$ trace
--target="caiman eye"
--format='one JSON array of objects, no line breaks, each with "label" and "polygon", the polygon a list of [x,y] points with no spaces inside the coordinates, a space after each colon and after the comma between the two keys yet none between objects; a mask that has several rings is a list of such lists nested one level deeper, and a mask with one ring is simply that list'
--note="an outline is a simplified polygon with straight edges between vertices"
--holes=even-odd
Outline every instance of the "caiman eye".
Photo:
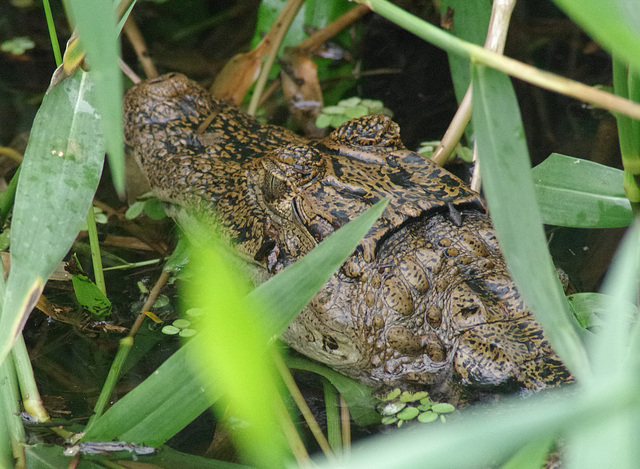
[{"label": "caiman eye", "polygon": [[275,176],[274,174],[267,172],[265,176],[262,190],[265,198],[265,201],[269,203],[280,199],[287,193],[288,189],[287,184],[281,179]]}]

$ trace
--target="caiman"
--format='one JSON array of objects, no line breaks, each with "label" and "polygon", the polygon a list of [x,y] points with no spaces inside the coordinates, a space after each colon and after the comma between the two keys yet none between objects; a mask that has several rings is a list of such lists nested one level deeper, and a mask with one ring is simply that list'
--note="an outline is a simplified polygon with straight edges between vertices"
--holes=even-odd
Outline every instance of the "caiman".
[{"label": "caiman", "polygon": [[207,213],[221,225],[224,236],[261,282],[299,259],[336,230],[383,198],[391,200],[384,212],[355,251],[281,336],[293,349],[362,382],[375,385],[425,388],[446,397],[461,389],[486,390],[500,389],[539,390],[571,379],[511,279],[481,198],[456,177],[419,154],[407,150],[401,142],[398,125],[382,114],[350,120],[322,140],[310,141],[280,127],[263,124],[236,108],[212,98],[202,87],[180,74],[170,74],[135,85],[125,96],[125,137],[128,153],[133,155],[156,196],[169,204],[169,214],[182,210]]}]

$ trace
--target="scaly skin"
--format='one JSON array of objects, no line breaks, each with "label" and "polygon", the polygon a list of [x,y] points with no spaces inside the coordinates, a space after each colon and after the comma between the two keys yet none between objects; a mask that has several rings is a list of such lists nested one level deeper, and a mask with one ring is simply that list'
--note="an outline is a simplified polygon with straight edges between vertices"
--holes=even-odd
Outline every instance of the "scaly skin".
[{"label": "scaly skin", "polygon": [[125,96],[125,140],[157,197],[169,203],[177,219],[181,213],[203,213],[220,223],[222,233],[260,282],[300,258],[323,239],[383,197],[391,199],[386,210],[341,269],[329,280],[282,336],[296,350],[364,383],[394,386],[421,386],[454,400],[462,388],[493,390],[497,387],[536,390],[572,379],[545,339],[543,331],[524,304],[506,268],[493,229],[479,197],[452,174],[402,147],[397,125],[384,116],[369,116],[348,122],[321,141],[309,141],[281,128],[262,124],[232,107],[214,100],[202,88],[182,75],[171,74],[136,85]]}]

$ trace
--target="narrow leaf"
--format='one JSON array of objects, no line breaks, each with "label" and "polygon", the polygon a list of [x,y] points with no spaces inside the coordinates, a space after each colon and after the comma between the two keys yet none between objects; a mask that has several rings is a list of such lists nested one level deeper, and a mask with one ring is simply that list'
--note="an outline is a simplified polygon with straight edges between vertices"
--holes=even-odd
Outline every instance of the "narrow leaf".
[{"label": "narrow leaf", "polygon": [[637,321],[637,316],[629,313],[629,305],[637,304],[638,284],[638,277],[640,270],[640,226],[636,223],[627,233],[613,260],[602,287],[606,314],[602,315],[603,324],[591,344],[591,350],[593,363],[594,379],[598,381],[607,381],[616,377],[636,374],[634,367],[638,360],[639,345],[638,336],[633,340],[635,346],[630,350],[631,331],[638,332]]},{"label": "narrow leaf", "polygon": [[214,403],[218,397],[213,390],[205,391],[196,373],[191,366],[192,356],[191,352],[196,346],[193,341],[202,340],[198,337],[180,349],[161,365],[153,374],[120,400],[103,415],[85,434],[82,441],[109,441],[117,439],[123,442],[141,444],[152,446],[159,446],[173,436]]},{"label": "narrow leaf", "polygon": [[71,246],[85,219],[101,175],[104,153],[100,119],[95,107],[95,87],[91,74],[80,71],[56,87],[46,96],[34,122],[17,189],[12,226],[11,264],[0,322],[0,362],[4,359],[41,293],[44,284]]},{"label": "narrow leaf", "polygon": [[[487,2],[460,0],[447,0],[440,3],[440,13],[444,18],[448,10],[453,12],[451,28],[452,34],[459,38],[481,46],[483,45],[488,30],[491,13],[491,3]],[[454,54],[448,54],[449,65],[456,95],[458,102],[462,100],[471,81],[470,64],[469,58]]]},{"label": "narrow leaf", "polygon": [[623,171],[596,163],[564,155],[554,153],[532,170],[538,204],[545,224],[586,228],[599,228],[628,226],[633,218],[629,201],[624,193],[623,182],[624,175]]},{"label": "narrow leaf", "polygon": [[77,29],[80,41],[86,52],[87,59],[95,76],[96,90],[96,107],[103,118],[101,124],[105,138],[107,151],[114,185],[119,194],[124,194],[124,144],[122,106],[123,84],[118,62],[120,58],[116,12],[113,2],[98,0],[69,0],[68,5]]},{"label": "narrow leaf", "polygon": [[266,318],[261,307],[251,304],[248,308],[245,299],[248,282],[237,268],[231,253],[223,247],[221,239],[213,239],[195,248],[188,269],[191,280],[185,284],[184,297],[187,308],[199,308],[203,313],[200,317],[201,326],[198,334],[206,339],[197,341],[190,349],[192,366],[197,372],[199,382],[204,383],[206,389],[225,393],[225,406],[213,408],[221,420],[228,415],[240,424],[226,426],[236,444],[243,459],[259,467],[279,469],[292,459],[279,421],[287,410],[277,388],[278,376],[272,361],[273,344],[268,345],[269,335],[265,334],[264,322]]},{"label": "narrow leaf", "polygon": [[20,417],[20,398],[16,373],[12,360],[7,360],[0,364],[0,467],[14,467],[15,460],[25,443],[25,433],[22,421]]},{"label": "narrow leaf", "polygon": [[554,349],[569,369],[579,377],[588,374],[588,364],[585,350],[580,340],[578,322],[569,314],[563,290],[547,248],[541,218],[537,208],[528,155],[518,104],[509,78],[500,72],[481,66],[473,68],[473,121],[477,136],[477,146],[485,192],[494,225],[509,269],[517,284],[524,299],[544,328]]},{"label": "narrow leaf", "polygon": [[580,25],[611,53],[640,69],[640,58],[637,52],[640,48],[640,11],[636,0],[609,0],[605,2],[601,0],[553,0],[560,7],[576,22]]}]

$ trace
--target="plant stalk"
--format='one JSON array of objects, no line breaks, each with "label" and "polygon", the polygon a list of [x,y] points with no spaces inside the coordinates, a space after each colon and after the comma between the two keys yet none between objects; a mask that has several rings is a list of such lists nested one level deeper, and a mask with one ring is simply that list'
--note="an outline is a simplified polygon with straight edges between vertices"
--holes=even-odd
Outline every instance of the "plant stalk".
[{"label": "plant stalk", "polygon": [[275,365],[292,397],[299,409],[316,440],[328,460],[335,461],[335,456],[332,449],[319,426],[293,378],[290,371],[279,353],[275,352],[272,355]]},{"label": "plant stalk", "polygon": [[43,4],[48,30],[56,64],[58,68],[62,63],[62,56],[60,46],[58,41],[49,0],[43,0]]},{"label": "plant stalk", "polygon": [[340,407],[336,389],[326,378],[322,378],[326,413],[327,427],[327,438],[330,445],[334,452],[340,451],[342,447],[341,427],[340,416]]},{"label": "plant stalk", "polygon": [[355,0],[359,3],[365,4],[375,12],[419,37],[450,53],[467,57],[473,62],[488,66],[514,77],[545,89],[559,93],[609,110],[627,115],[635,119],[640,119],[640,104],[634,102],[584,84],[534,67],[485,49],[477,45],[464,41],[413,15],[392,4],[386,0]]},{"label": "plant stalk", "polygon": [[87,226],[90,244],[93,268],[96,284],[96,285],[106,297],[106,285],[105,283],[101,256],[94,213],[92,205],[87,213]]},{"label": "plant stalk", "polygon": [[276,21],[275,25],[279,28],[276,32],[264,63],[261,68],[247,112],[250,115],[255,115],[261,95],[265,87],[271,69],[274,63],[278,51],[290,24],[293,20],[299,9],[302,4],[302,0],[289,0]]}]

